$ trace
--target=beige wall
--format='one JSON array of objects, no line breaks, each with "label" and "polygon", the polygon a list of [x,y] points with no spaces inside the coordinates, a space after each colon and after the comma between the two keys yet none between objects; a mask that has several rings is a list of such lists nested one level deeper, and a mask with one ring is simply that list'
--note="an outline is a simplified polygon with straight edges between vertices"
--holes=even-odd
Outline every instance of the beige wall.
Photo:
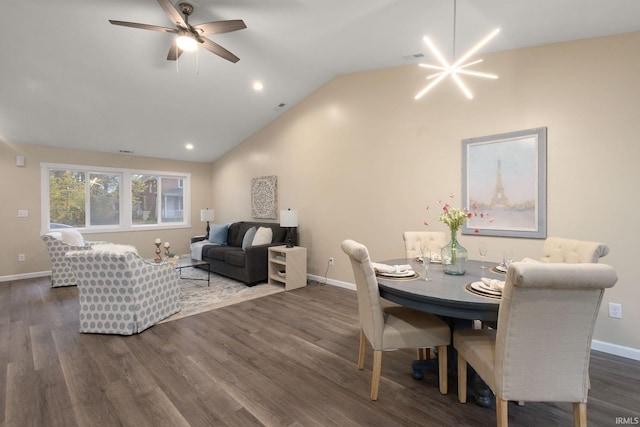
[{"label": "beige wall", "polygon": [[[204,227],[200,221],[199,214],[201,208],[210,207],[210,164],[100,153],[77,150],[56,149],[32,145],[15,145],[0,141],[0,173],[2,209],[0,209],[0,221],[3,239],[2,257],[0,257],[0,279],[4,276],[21,275],[51,270],[51,266],[46,247],[40,237],[41,226],[40,171],[40,163],[55,163],[191,173],[192,194],[191,201],[192,212],[191,217],[192,228],[121,233],[107,233],[83,234],[86,240],[101,240],[118,243],[135,245],[142,257],[153,258],[155,247],[153,243],[156,238],[171,242],[172,252],[187,254],[191,235],[204,233]],[[18,154],[25,155],[26,167],[16,167],[14,157]],[[25,209],[29,211],[29,218],[17,218],[17,210]],[[18,262],[18,253],[26,254],[26,262]]]},{"label": "beige wall", "polygon": [[[640,350],[640,294],[635,261],[638,238],[635,215],[640,209],[636,186],[639,180],[640,136],[640,57],[636,54],[640,41],[640,33],[630,34],[485,55],[481,69],[501,75],[497,81],[465,78],[476,99],[469,101],[447,80],[417,103],[412,97],[425,85],[426,71],[414,65],[336,77],[213,165],[212,185],[217,221],[249,218],[251,177],[277,174],[279,207],[299,210],[300,244],[308,248],[308,270],[311,275],[324,276],[330,255],[337,260],[328,275],[330,280],[354,282],[340,242],[350,237],[366,244],[375,260],[403,256],[402,231],[424,229],[425,205],[437,206],[437,200],[461,191],[461,139],[544,126],[548,127],[548,235],[598,241],[608,244],[612,251],[603,261],[617,268],[619,284],[606,292],[594,339]],[[460,240],[475,258],[480,239],[489,242],[489,260],[499,261],[503,248],[513,248],[516,258],[540,256],[543,240],[473,236],[463,235]],[[623,320],[607,318],[608,301],[623,303]],[[433,209],[429,217],[432,230],[445,230]]]}]

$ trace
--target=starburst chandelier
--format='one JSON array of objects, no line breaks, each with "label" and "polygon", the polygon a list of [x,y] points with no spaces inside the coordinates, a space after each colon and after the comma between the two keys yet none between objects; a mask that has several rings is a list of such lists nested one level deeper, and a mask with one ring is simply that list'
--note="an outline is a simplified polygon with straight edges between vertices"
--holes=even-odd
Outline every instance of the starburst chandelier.
[{"label": "starburst chandelier", "polygon": [[469,58],[498,34],[500,30],[499,28],[495,29],[481,40],[474,46],[457,60],[455,60],[456,13],[456,0],[454,0],[453,29],[453,63],[451,64],[447,61],[432,41],[426,35],[423,39],[424,41],[441,65],[419,64],[420,67],[436,70],[439,71],[426,77],[426,80],[433,80],[417,94],[414,99],[418,100],[425,94],[448,76],[450,76],[469,100],[474,97],[462,80],[460,75],[467,75],[493,79],[497,79],[498,75],[469,70],[468,67],[484,61],[481,59],[466,63]]}]

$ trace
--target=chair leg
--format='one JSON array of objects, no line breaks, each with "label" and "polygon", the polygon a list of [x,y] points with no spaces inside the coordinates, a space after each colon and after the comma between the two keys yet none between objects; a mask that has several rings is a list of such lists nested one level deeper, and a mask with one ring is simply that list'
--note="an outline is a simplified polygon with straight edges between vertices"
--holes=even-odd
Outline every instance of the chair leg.
[{"label": "chair leg", "polygon": [[458,399],[460,403],[466,403],[467,397],[467,363],[465,359],[458,352],[458,371],[457,375],[458,379]]},{"label": "chair leg", "polygon": [[382,351],[378,350],[374,350],[374,356],[372,372],[371,398],[374,401],[378,399],[378,394],[379,386],[381,375]]},{"label": "chair leg", "polygon": [[508,401],[500,398],[496,395],[496,409],[497,427],[508,427]]},{"label": "chair leg", "polygon": [[574,402],[573,407],[574,427],[587,427],[587,416],[586,403],[578,402]]},{"label": "chair leg", "polygon": [[366,343],[366,338],[362,329],[360,329],[360,340],[359,344],[358,363],[358,369],[361,370],[364,368],[365,349]]},{"label": "chair leg", "polygon": [[446,395],[448,392],[448,384],[447,361],[447,346],[438,346],[438,354],[439,376],[439,387],[441,394]]},{"label": "chair leg", "polygon": [[431,358],[430,353],[430,348],[418,348],[417,351],[417,360],[428,360]]}]

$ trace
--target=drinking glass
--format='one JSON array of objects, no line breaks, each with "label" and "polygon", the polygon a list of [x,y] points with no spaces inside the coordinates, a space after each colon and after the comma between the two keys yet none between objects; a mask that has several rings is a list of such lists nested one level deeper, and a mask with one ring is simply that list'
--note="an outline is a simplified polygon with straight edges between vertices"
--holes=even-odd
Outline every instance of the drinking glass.
[{"label": "drinking glass", "polygon": [[432,280],[428,277],[428,270],[430,265],[431,259],[431,252],[429,248],[424,246],[421,250],[421,252],[422,264],[424,268],[424,276],[423,280],[428,281]]},{"label": "drinking glass", "polygon": [[485,269],[487,268],[485,265],[484,260],[487,254],[488,250],[488,248],[486,242],[480,242],[479,247],[479,253],[481,258],[482,264],[481,269]]},{"label": "drinking glass", "polygon": [[507,251],[504,251],[503,259],[503,263],[504,267],[508,269],[509,265],[512,263],[513,259],[513,251],[509,250],[505,250]]}]

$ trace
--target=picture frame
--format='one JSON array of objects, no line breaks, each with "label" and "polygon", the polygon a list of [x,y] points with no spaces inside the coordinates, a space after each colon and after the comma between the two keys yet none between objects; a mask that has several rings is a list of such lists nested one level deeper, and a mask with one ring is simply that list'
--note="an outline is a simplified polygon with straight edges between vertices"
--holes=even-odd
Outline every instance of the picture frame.
[{"label": "picture frame", "polygon": [[251,183],[251,204],[252,218],[257,219],[277,219],[277,176],[273,175],[271,176],[267,176],[252,178]]},{"label": "picture frame", "polygon": [[536,128],[462,140],[462,194],[463,206],[467,206],[470,211],[479,212],[463,225],[461,233],[466,234],[543,239],[547,237],[546,208],[546,161],[547,127]]}]

